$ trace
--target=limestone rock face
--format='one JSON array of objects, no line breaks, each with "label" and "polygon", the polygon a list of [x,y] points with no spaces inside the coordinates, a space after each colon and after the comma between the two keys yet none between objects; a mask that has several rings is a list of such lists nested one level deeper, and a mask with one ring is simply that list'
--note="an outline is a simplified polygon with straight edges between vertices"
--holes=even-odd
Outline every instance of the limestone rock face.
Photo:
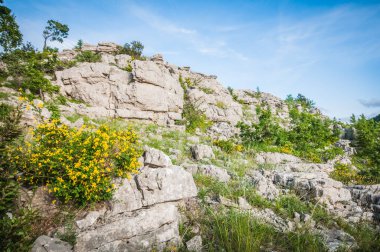
[{"label": "limestone rock face", "polygon": [[155,206],[148,209],[143,209],[134,213],[128,213],[118,216],[114,219],[108,219],[105,223],[101,224],[94,229],[79,233],[75,247],[75,251],[79,252],[100,251],[145,251],[151,249],[157,238],[162,245],[170,242],[179,243],[178,222],[178,211],[175,205],[169,203]]},{"label": "limestone rock face", "polygon": [[196,196],[197,190],[192,177],[190,173],[186,172],[182,167],[176,166],[171,166],[158,169],[154,169],[145,167],[142,173],[135,177],[136,183],[138,188],[142,195],[142,202],[144,206],[148,206],[153,204],[160,203],[168,201],[174,201],[179,200],[185,198],[192,197]]},{"label": "limestone rock face", "polygon": [[316,172],[312,173],[306,172],[276,172],[274,179],[275,184],[278,184],[284,187],[292,188],[299,192],[300,194],[305,195],[305,194],[311,199],[315,199],[321,202],[329,205],[333,205],[339,202],[349,202],[351,199],[351,195],[349,190],[345,189],[342,183],[329,178],[327,174],[322,172]]},{"label": "limestone rock face", "polygon": [[[183,90],[180,85],[176,75],[171,73],[164,65],[157,64],[151,61],[137,61],[129,62],[130,58],[125,55],[112,56],[103,57],[103,60],[111,63],[115,62],[116,66],[104,62],[94,63],[81,63],[74,67],[56,72],[56,84],[60,86],[63,94],[69,97],[82,101],[91,106],[78,109],[74,109],[74,112],[85,114],[91,117],[101,117],[103,116],[152,121],[163,125],[174,124],[174,120],[182,119],[181,115],[183,106]],[[133,69],[131,73],[121,68],[131,63]]]},{"label": "limestone rock face", "polygon": [[215,156],[211,147],[207,145],[200,144],[196,144],[198,145],[191,146],[190,150],[191,150],[192,155],[195,160],[201,160],[207,158],[214,158]]},{"label": "limestone rock face", "polygon": [[348,187],[348,188],[352,194],[353,200],[356,202],[361,206],[373,212],[373,218],[378,221],[380,221],[380,185],[378,184],[376,185],[366,185],[368,186],[359,185]]},{"label": "limestone rock face", "polygon": [[144,161],[144,165],[147,166],[155,168],[156,167],[163,167],[172,165],[171,159],[164,153],[163,152],[156,149],[145,146],[144,149],[144,155],[143,153]]},{"label": "limestone rock face", "polygon": [[147,167],[142,168],[139,174],[130,180],[126,179],[116,179],[113,183],[117,186],[112,199],[110,202],[110,208],[106,211],[101,210],[90,212],[86,215],[84,219],[77,220],[78,232],[77,242],[74,250],[79,252],[96,251],[146,251],[155,248],[161,251],[165,247],[171,244],[176,245],[180,242],[180,238],[178,228],[180,217],[177,207],[179,201],[197,196],[197,190],[191,174],[185,171],[182,167],[174,166],[166,166],[153,168]]},{"label": "limestone rock face", "polygon": [[256,162],[259,164],[278,164],[292,162],[301,162],[301,160],[297,157],[287,154],[282,153],[266,152],[261,152],[256,155]]},{"label": "limestone rock face", "polygon": [[31,252],[71,252],[72,250],[72,246],[68,243],[60,240],[56,238],[52,238],[44,235],[37,238],[33,245]]},{"label": "limestone rock face", "polygon": [[226,170],[213,165],[199,165],[198,168],[197,172],[204,175],[210,176],[221,182],[227,182],[229,181],[231,177],[230,176]]},{"label": "limestone rock face", "polygon": [[252,170],[254,171],[249,172],[248,176],[250,180],[254,185],[258,194],[270,200],[272,200],[279,196],[279,191],[273,183],[270,174],[269,174],[264,171]]}]

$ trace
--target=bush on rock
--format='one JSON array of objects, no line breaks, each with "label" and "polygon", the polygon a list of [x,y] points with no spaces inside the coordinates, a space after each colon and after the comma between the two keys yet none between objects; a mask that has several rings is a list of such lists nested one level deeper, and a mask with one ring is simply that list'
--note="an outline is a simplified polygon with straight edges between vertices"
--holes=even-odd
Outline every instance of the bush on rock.
[{"label": "bush on rock", "polygon": [[136,173],[139,166],[137,159],[142,155],[137,144],[137,136],[132,130],[116,131],[104,125],[97,129],[85,125],[78,129],[72,128],[61,124],[57,119],[53,121],[41,124],[31,133],[31,138],[18,147],[10,157],[12,162],[21,169],[22,175],[19,179],[27,185],[47,185],[49,189],[56,197],[64,202],[73,201],[81,205],[87,202],[95,202],[110,199],[113,191],[112,178],[117,177],[129,178],[132,173]]}]

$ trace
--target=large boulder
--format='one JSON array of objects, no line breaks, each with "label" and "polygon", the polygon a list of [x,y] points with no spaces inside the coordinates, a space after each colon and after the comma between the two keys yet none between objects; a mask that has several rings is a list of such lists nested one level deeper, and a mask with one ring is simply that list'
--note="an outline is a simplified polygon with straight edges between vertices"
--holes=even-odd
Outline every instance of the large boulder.
[{"label": "large boulder", "polygon": [[200,165],[199,167],[198,165],[197,173],[204,174],[202,175],[210,176],[221,182],[227,182],[229,181],[231,177],[225,169],[212,165]]},{"label": "large boulder", "polygon": [[144,152],[143,156],[144,160],[144,165],[147,166],[154,168],[159,167],[163,167],[172,165],[171,159],[166,154],[159,150],[145,146],[144,148]]},{"label": "large boulder", "polygon": [[168,203],[154,206],[147,209],[142,209],[136,212],[130,212],[105,220],[105,222],[99,225],[94,229],[89,229],[78,234],[77,241],[75,247],[75,252],[105,251],[103,252],[132,251],[145,251],[153,249],[155,247],[161,248],[170,243],[179,244],[178,217],[178,212],[177,208],[174,204]]},{"label": "large boulder", "polygon": [[198,161],[206,158],[209,159],[215,158],[215,156],[211,147],[207,145],[199,144],[195,145],[194,145],[190,148],[192,155],[193,158]]},{"label": "large boulder", "polygon": [[114,182],[116,188],[112,198],[109,203],[107,212],[105,208],[87,213],[83,218],[76,221],[78,228],[78,236],[74,251],[147,251],[155,248],[161,250],[165,247],[171,244],[178,245],[180,238],[178,228],[180,217],[177,206],[183,200],[197,196],[197,190],[191,174],[185,171],[182,167],[174,166],[166,166],[168,167],[154,168],[146,167],[142,168],[139,174],[132,179],[116,179]]},{"label": "large boulder", "polygon": [[197,195],[197,190],[191,174],[185,171],[182,167],[176,166],[164,167],[166,168],[154,169],[145,167],[141,173],[135,177],[135,180],[138,188],[142,195],[142,202],[143,206],[147,206],[168,201],[174,201],[179,200],[185,198],[193,197]]},{"label": "large boulder", "polygon": [[299,194],[315,200],[328,205],[334,205],[339,202],[347,202],[351,201],[351,196],[350,191],[345,188],[341,182],[329,178],[327,174],[322,172],[276,172],[274,178],[274,183],[278,185],[296,190]]},{"label": "large boulder", "polygon": [[56,238],[52,238],[44,235],[37,238],[33,245],[31,252],[71,252],[72,250],[72,246],[68,243],[60,240]]}]

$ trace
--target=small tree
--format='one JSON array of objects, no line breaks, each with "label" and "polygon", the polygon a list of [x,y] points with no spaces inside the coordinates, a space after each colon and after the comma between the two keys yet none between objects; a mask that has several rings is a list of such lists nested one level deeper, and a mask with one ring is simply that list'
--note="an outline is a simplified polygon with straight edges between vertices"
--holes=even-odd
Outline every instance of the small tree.
[{"label": "small tree", "polygon": [[137,41],[133,41],[130,43],[126,43],[124,46],[125,53],[126,53],[131,56],[138,59],[139,58],[142,56],[142,52],[144,48],[144,46],[141,42]]},{"label": "small tree", "polygon": [[44,45],[43,49],[45,50],[47,46],[47,40],[53,41],[57,41],[61,43],[62,43],[64,38],[67,38],[69,30],[69,27],[65,24],[63,24],[57,21],[52,20],[48,20],[48,25],[46,26],[44,32],[43,30]]},{"label": "small tree", "polygon": [[[0,6],[0,46],[4,48],[3,49],[5,52],[17,47],[21,45],[22,41],[22,35],[20,31],[19,32],[19,27],[15,20],[15,16],[11,14],[11,10],[5,6],[1,5]],[[0,4],[3,4],[3,0],[0,0]]]},{"label": "small tree", "polygon": [[81,39],[79,39],[75,47],[74,48],[76,51],[80,51],[82,49],[83,45],[83,40]]}]

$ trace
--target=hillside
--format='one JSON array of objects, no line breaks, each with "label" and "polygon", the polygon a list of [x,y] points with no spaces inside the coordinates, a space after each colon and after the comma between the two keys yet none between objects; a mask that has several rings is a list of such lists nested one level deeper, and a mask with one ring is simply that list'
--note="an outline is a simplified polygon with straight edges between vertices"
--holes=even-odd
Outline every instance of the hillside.
[{"label": "hillside", "polygon": [[[193,72],[190,67],[179,67],[166,62],[160,53],[151,57],[135,57],[125,53],[114,43],[107,42],[96,45],[83,44],[80,48],[42,55],[41,64],[54,60],[41,77],[12,73],[12,57],[6,55],[2,59],[1,114],[2,164],[2,224],[3,247],[23,251],[99,251],[374,251],[379,249],[380,192],[379,164],[377,160],[379,124],[370,125],[361,118],[350,124],[339,123],[323,115],[310,100],[301,95],[283,100],[268,93],[250,90],[236,90],[222,86],[215,77]],[[32,57],[26,51],[27,56],[20,56],[20,66]],[[26,235],[15,235],[21,229]],[[20,239],[20,248],[13,243]],[[372,145],[368,144],[368,139],[375,139]],[[34,51],[30,54],[38,56],[40,52]]]}]

